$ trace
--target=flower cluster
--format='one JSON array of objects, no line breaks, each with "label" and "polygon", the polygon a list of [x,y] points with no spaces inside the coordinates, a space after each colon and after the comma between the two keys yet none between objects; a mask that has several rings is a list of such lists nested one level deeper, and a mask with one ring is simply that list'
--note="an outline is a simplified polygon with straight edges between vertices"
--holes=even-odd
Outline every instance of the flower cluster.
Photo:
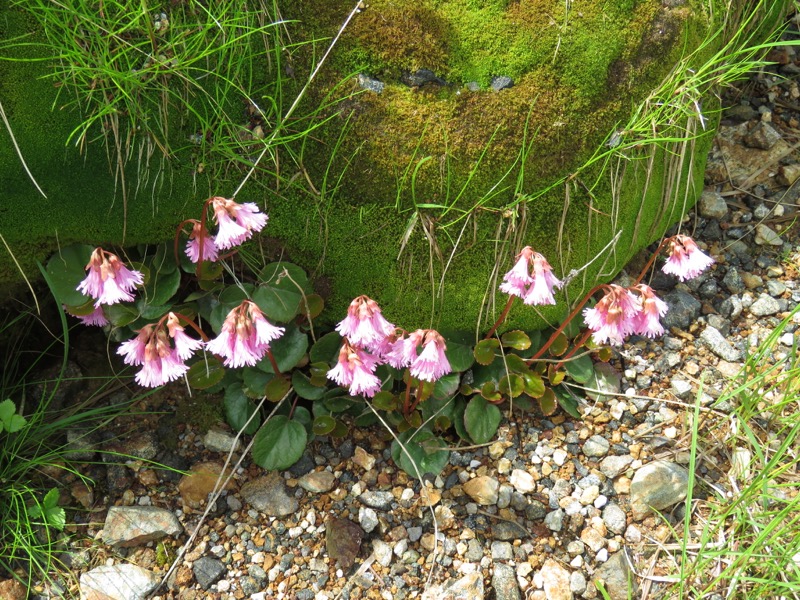
[{"label": "flower cluster", "polygon": [[102,305],[110,305],[122,302],[128,302],[134,299],[132,292],[137,285],[142,285],[144,280],[142,273],[127,268],[117,255],[98,247],[92,253],[89,261],[85,268],[89,270],[86,276],[79,284],[76,289],[94,300],[94,309],[90,314],[77,316],[85,325],[92,325],[103,326],[109,323],[102,309]]},{"label": "flower cluster", "polygon": [[347,315],[335,328],[344,338],[335,367],[328,372],[327,377],[342,386],[348,387],[351,395],[361,394],[371,398],[381,387],[381,382],[374,372],[378,365],[386,363],[397,369],[408,368],[412,377],[425,381],[434,382],[452,370],[445,354],[446,346],[444,338],[437,331],[420,329],[410,333],[400,330],[384,318],[377,303],[369,297],[363,295],[354,299],[349,306]]},{"label": "flower cluster", "polygon": [[205,222],[205,216],[201,221],[191,220],[192,228],[185,250],[186,254],[192,262],[197,263],[203,261],[216,261],[220,251],[230,249],[241,244],[252,237],[253,233],[261,231],[268,221],[268,216],[260,211],[257,205],[253,203],[239,204],[231,199],[215,196],[208,200],[204,206],[204,212],[210,204],[218,229],[216,235],[209,234]]},{"label": "flower cluster", "polygon": [[[562,282],[553,275],[552,268],[543,255],[532,250],[531,246],[525,246],[518,255],[514,266],[504,277],[504,282],[499,286],[500,290],[512,296],[521,297],[525,305],[555,305],[554,288],[562,287]],[[529,273],[532,266],[533,274]]]}]

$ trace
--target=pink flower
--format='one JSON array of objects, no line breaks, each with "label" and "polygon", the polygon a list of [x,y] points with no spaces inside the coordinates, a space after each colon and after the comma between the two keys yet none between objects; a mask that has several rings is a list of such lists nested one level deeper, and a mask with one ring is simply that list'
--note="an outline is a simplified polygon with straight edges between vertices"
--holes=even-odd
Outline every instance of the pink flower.
[{"label": "pink flower", "polygon": [[410,363],[410,374],[418,379],[433,382],[440,378],[451,371],[451,367],[445,353],[446,345],[444,338],[437,332],[433,330],[425,330],[424,335],[423,348],[421,353]]},{"label": "pink flower", "polygon": [[592,308],[584,309],[583,313],[586,324],[593,332],[593,339],[598,344],[603,344],[607,341],[613,344],[621,344],[626,336],[633,332],[633,319],[641,310],[641,305],[638,299],[626,289],[614,284],[607,286],[607,294]]},{"label": "pink flower", "polygon": [[407,338],[401,337],[395,340],[390,346],[390,350],[383,355],[386,361],[393,367],[399,369],[403,369],[409,366],[417,357],[417,347],[422,344],[424,334],[424,330],[418,330],[410,334]]},{"label": "pink flower", "polygon": [[367,352],[354,346],[345,338],[339,353],[337,365],[327,372],[327,377],[343,387],[348,387],[351,396],[362,394],[367,397],[372,397],[381,388],[381,382],[374,373],[378,360]]},{"label": "pink flower", "polygon": [[335,328],[343,337],[347,337],[351,344],[363,347],[373,352],[380,353],[386,351],[386,342],[388,337],[394,334],[396,328],[382,316],[381,310],[376,302],[367,296],[363,295],[354,299],[349,306],[347,316]]},{"label": "pink flower", "polygon": [[206,344],[207,350],[225,358],[224,365],[236,368],[244,366],[253,366],[262,359],[268,350],[270,342],[281,337],[285,330],[281,327],[277,327],[268,322],[257,305],[251,301],[245,299],[240,305],[229,312],[223,324],[219,336]]},{"label": "pink flower", "polygon": [[633,318],[631,323],[632,327],[632,332],[652,338],[664,334],[664,329],[659,319],[665,315],[668,309],[667,304],[656,296],[652,288],[644,284],[638,284],[632,288],[640,294],[641,309]]},{"label": "pink flower", "polygon": [[63,306],[67,313],[79,319],[84,325],[91,326],[104,326],[110,324],[101,307],[95,307],[92,313],[85,315],[76,315],[71,312],[68,307]]},{"label": "pink flower", "polygon": [[266,224],[268,219],[267,215],[261,212],[256,204],[252,203],[239,204],[234,201],[220,197],[214,197],[211,202],[219,229],[214,241],[218,250],[224,250],[239,245],[251,237],[253,233],[261,230]]},{"label": "pink flower", "polygon": [[89,271],[86,277],[76,288],[80,292],[95,299],[95,307],[105,304],[111,305],[123,301],[133,301],[133,296],[130,292],[138,285],[143,284],[143,275],[137,271],[128,269],[117,256],[98,247],[94,250],[86,267]]},{"label": "pink flower", "polygon": [[123,356],[125,364],[134,365],[142,365],[142,369],[135,376],[136,382],[145,387],[157,387],[184,375],[188,369],[183,360],[178,355],[176,350],[170,347],[166,333],[160,323],[158,325],[148,324],[139,331],[137,337],[125,342],[118,348],[117,353]]},{"label": "pink flower", "polygon": [[218,257],[218,253],[214,238],[202,226],[200,222],[194,220],[192,233],[190,235],[185,249],[185,253],[194,264],[200,262],[200,250],[202,246],[202,260],[212,262],[216,261]]},{"label": "pink flower", "polygon": [[194,339],[184,333],[184,328],[180,325],[178,317],[173,312],[169,312],[167,319],[167,326],[169,334],[175,345],[175,354],[182,360],[187,360],[199,349],[204,345],[203,341]]},{"label": "pink flower", "polygon": [[688,236],[682,235],[677,235],[670,239],[670,256],[662,268],[663,273],[676,275],[681,281],[694,278],[711,265],[715,261],[701,251],[694,240]]},{"label": "pink flower", "polygon": [[[512,269],[504,275],[504,282],[499,286],[501,291],[522,298],[524,303],[528,305],[536,305],[555,304],[553,293],[553,288],[560,288],[562,284],[552,273],[552,268],[543,255],[532,250],[531,246],[525,246],[517,257],[517,261]],[[529,266],[533,266],[533,275],[530,274]]]}]

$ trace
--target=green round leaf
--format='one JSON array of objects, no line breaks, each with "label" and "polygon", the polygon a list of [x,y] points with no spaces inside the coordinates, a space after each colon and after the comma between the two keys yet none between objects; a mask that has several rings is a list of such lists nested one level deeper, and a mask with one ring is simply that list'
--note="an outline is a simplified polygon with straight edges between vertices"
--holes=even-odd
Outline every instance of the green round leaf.
[{"label": "green round leaf", "polygon": [[332,331],[317,339],[311,348],[309,355],[310,360],[315,363],[320,362],[324,362],[330,364],[336,362],[342,341],[341,335],[337,331]]},{"label": "green round leaf", "polygon": [[272,375],[264,372],[256,368],[250,367],[245,367],[242,371],[242,378],[244,386],[244,391],[250,398],[260,398],[264,396],[267,384],[271,381]]},{"label": "green round leaf", "polygon": [[[225,391],[224,402],[224,408],[226,420],[234,431],[241,431],[250,416],[256,409],[255,403],[247,397],[240,383],[235,383],[228,386]],[[261,421],[260,415],[256,415],[250,422],[244,432],[249,435],[253,434],[258,430]]]},{"label": "green round leaf", "polygon": [[372,399],[373,406],[379,410],[384,410],[388,411],[395,410],[399,407],[399,399],[389,391],[378,391]]},{"label": "green round leaf", "polygon": [[444,441],[437,437],[430,431],[426,430],[408,429],[398,435],[397,439],[393,441],[391,449],[392,458],[409,476],[414,477],[428,473],[438,475],[445,467],[449,459],[449,452]]},{"label": "green round leaf", "polygon": [[322,415],[315,417],[312,426],[312,432],[316,435],[322,436],[330,433],[336,426],[336,419],[327,415]]},{"label": "green round leaf", "polygon": [[127,304],[117,303],[119,304],[108,305],[104,306],[103,310],[110,323],[116,327],[123,327],[132,323],[139,318],[139,312],[133,307]]},{"label": "green round leaf", "polygon": [[336,425],[332,431],[328,434],[332,437],[339,438],[343,438],[349,435],[350,431],[345,423],[341,421],[337,420]]},{"label": "green round leaf", "polygon": [[87,302],[88,297],[77,291],[77,287],[86,276],[85,268],[95,248],[87,245],[73,245],[63,248],[50,258],[46,266],[46,270],[52,287],[52,291],[59,303],[71,306],[80,306]]},{"label": "green round leaf", "polygon": [[556,410],[558,406],[556,396],[551,388],[547,388],[542,396],[538,400],[542,413],[546,416],[552,415]]},{"label": "green round leaf", "polygon": [[473,352],[475,360],[480,364],[485,366],[491,364],[495,358],[495,350],[499,347],[500,343],[497,339],[494,338],[490,339],[485,339],[478,342],[475,347]]},{"label": "green round leaf", "polygon": [[301,312],[309,319],[313,319],[319,316],[322,312],[324,308],[324,300],[319,294],[311,294],[306,295],[301,305]]},{"label": "green round leaf", "polygon": [[519,351],[527,350],[531,345],[531,341],[529,337],[525,332],[519,330],[515,330],[504,333],[501,337],[501,341],[503,346],[512,348]]},{"label": "green round leaf", "polygon": [[471,348],[464,344],[447,340],[446,344],[447,346],[445,353],[452,370],[455,373],[460,373],[465,371],[471,367],[475,359]]},{"label": "green round leaf", "polygon": [[297,293],[304,292],[310,295],[313,291],[308,279],[306,272],[300,267],[292,263],[283,261],[267,264],[259,274],[259,280],[271,287],[276,288],[293,291]]},{"label": "green round leaf", "polygon": [[[284,335],[270,344],[270,349],[279,369],[281,373],[287,373],[296,366],[303,358],[308,348],[308,336],[293,325],[287,325]],[[258,368],[268,373],[274,373],[271,361],[266,357],[258,363]]]},{"label": "green round leaf", "polygon": [[181,272],[174,269],[165,273],[159,272],[152,276],[141,292],[141,300],[146,304],[150,306],[159,306],[167,304],[170,299],[177,291],[180,284],[181,276]]},{"label": "green round leaf", "polygon": [[514,398],[520,396],[524,390],[524,378],[520,375],[515,373],[511,373],[501,379],[498,385],[498,389],[501,394]]},{"label": "green round leaf", "polygon": [[497,406],[489,403],[482,397],[476,395],[467,404],[464,415],[464,423],[467,431],[474,444],[482,444],[491,440],[495,435],[500,423],[502,416],[501,412]]},{"label": "green round leaf", "polygon": [[267,399],[272,402],[277,402],[284,398],[291,388],[291,384],[288,378],[282,375],[272,378],[267,384],[264,392]]},{"label": "green round leaf", "polygon": [[252,284],[244,284],[240,285],[229,285],[220,293],[218,298],[220,303],[227,305],[227,309],[228,311],[234,307],[240,305],[242,301],[249,299],[250,295],[254,292],[255,288]]},{"label": "green round leaf", "polygon": [[313,385],[310,379],[303,373],[300,371],[296,370],[292,372],[292,386],[299,397],[309,400],[318,400],[324,395],[326,388]]},{"label": "green round leaf", "polygon": [[215,385],[221,381],[225,375],[225,370],[221,362],[213,356],[207,355],[205,360],[200,360],[191,365],[186,375],[190,386],[196,389],[206,389]]},{"label": "green round leaf", "polygon": [[583,417],[580,410],[578,397],[564,385],[558,385],[554,390],[559,405],[571,416],[576,419],[582,419]]},{"label": "green round leaf", "polygon": [[492,381],[487,381],[481,386],[480,391],[480,396],[484,398],[485,400],[495,402],[502,400],[502,396],[499,392],[497,388],[497,384]]},{"label": "green round leaf", "polygon": [[564,367],[568,375],[576,382],[580,384],[586,384],[591,378],[594,370],[592,361],[589,355],[582,355],[577,358],[568,360],[564,365]]},{"label": "green round leaf", "polygon": [[287,290],[269,286],[270,285],[262,285],[255,290],[252,295],[252,299],[270,320],[281,323],[288,323],[298,314],[302,297],[301,293],[296,290]]},{"label": "green round leaf", "polygon": [[532,372],[523,373],[524,385],[524,392],[531,397],[538,398],[544,393],[545,389],[544,381],[540,375]]},{"label": "green round leaf", "polygon": [[558,335],[550,346],[549,349],[550,354],[554,356],[561,356],[568,350],[569,340],[563,332]]},{"label": "green round leaf", "polygon": [[255,463],[267,470],[282,470],[290,467],[299,460],[305,449],[307,441],[307,432],[301,423],[291,420],[286,415],[277,415],[264,424],[254,438],[252,450],[252,457]]},{"label": "green round leaf", "polygon": [[442,377],[436,381],[432,393],[433,397],[440,400],[450,398],[458,392],[460,377],[459,373],[452,373]]},{"label": "green round leaf", "polygon": [[509,353],[504,356],[505,366],[509,371],[522,374],[529,371],[530,369],[529,365],[525,361],[525,360],[516,354]]}]

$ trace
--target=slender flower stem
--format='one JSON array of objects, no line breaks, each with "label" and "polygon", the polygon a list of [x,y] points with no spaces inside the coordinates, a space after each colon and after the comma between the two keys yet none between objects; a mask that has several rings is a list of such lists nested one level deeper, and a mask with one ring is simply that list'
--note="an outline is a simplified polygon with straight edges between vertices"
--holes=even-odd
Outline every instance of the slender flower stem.
[{"label": "slender flower stem", "polygon": [[177,265],[180,266],[180,257],[178,248],[180,235],[182,233],[184,225],[194,223],[196,221],[192,219],[186,219],[180,223],[176,229],[174,240],[174,254],[175,260]]},{"label": "slender flower stem", "polygon": [[539,350],[536,354],[526,361],[530,366],[536,359],[541,357],[554,342],[558,336],[568,325],[593,295],[596,292],[603,288],[607,284],[599,284],[591,289],[578,304],[569,314],[565,320],[559,326],[543,346]]},{"label": "slender flower stem", "polygon": [[403,408],[403,412],[404,416],[408,416],[410,413],[410,399],[411,381],[409,380],[406,387],[404,402]]},{"label": "slender flower stem", "polygon": [[484,339],[490,339],[499,326],[503,323],[507,316],[511,308],[515,298],[515,296],[511,295],[503,311],[487,334],[485,335]]},{"label": "slender flower stem", "polygon": [[662,249],[672,238],[666,238],[661,241],[659,246],[656,251],[652,254],[650,258],[636,279],[633,285],[640,283],[643,278],[653,264],[655,260],[660,253]]},{"label": "slender flower stem", "polygon": [[270,362],[273,368],[275,375],[278,376],[282,374],[279,368],[271,350],[268,347],[266,352]]},{"label": "slender flower stem", "polygon": [[[183,323],[191,327],[201,338],[205,343],[209,340],[208,336],[197,326],[195,322],[184,315],[178,312],[173,312],[174,315],[184,322]],[[168,315],[167,315],[158,322],[157,327],[159,327]]]},{"label": "slender flower stem", "polygon": [[573,343],[573,348],[565,355],[563,357],[560,362],[556,364],[555,369],[557,371],[576,353],[578,349],[582,347],[583,345],[592,334],[591,330],[587,329],[582,335],[578,341]]}]

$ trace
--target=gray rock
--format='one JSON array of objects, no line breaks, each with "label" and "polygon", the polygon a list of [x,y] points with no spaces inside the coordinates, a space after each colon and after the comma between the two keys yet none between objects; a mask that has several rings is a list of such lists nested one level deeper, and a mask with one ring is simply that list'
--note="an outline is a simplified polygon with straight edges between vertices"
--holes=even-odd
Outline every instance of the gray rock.
[{"label": "gray rock", "polygon": [[304,475],[299,479],[298,484],[304,489],[312,493],[324,493],[329,491],[334,487],[335,481],[335,477],[333,473],[324,469],[323,471],[313,471]]},{"label": "gray rock", "polygon": [[674,376],[670,381],[671,389],[675,396],[681,399],[687,399],[691,393],[692,389],[691,383],[678,376]]},{"label": "gray rock", "polygon": [[688,485],[689,475],[686,469],[674,463],[666,461],[654,461],[642,467],[636,471],[630,485],[630,504],[634,520],[638,521],[654,511],[659,511],[669,507],[685,499]]},{"label": "gray rock", "polygon": [[547,514],[544,519],[544,524],[549,530],[558,532],[562,530],[563,526],[563,522],[565,514],[562,509],[557,509]]},{"label": "gray rock", "polygon": [[480,84],[476,81],[471,81],[466,84],[466,86],[469,91],[476,92],[480,90]]},{"label": "gray rock", "polygon": [[726,108],[724,111],[724,118],[740,122],[744,122],[749,121],[759,115],[758,113],[753,107],[748,104],[739,104]]},{"label": "gray rock", "polygon": [[610,479],[614,479],[628,468],[633,461],[633,457],[629,455],[610,455],[612,456],[607,456],[600,461],[599,468],[602,474]]},{"label": "gray rock", "polygon": [[359,501],[363,504],[371,508],[387,511],[391,510],[392,504],[394,501],[394,497],[392,493],[387,491],[364,491],[359,497]]},{"label": "gray rock", "polygon": [[295,512],[299,505],[297,499],[288,495],[283,478],[277,473],[273,472],[266,476],[259,477],[244,484],[240,491],[241,498],[256,510],[270,516],[286,516]]},{"label": "gray rock", "polygon": [[704,190],[698,203],[698,209],[702,217],[706,218],[721,219],[727,215],[728,211],[727,203],[720,193],[714,190]]},{"label": "gray rock", "polygon": [[700,335],[700,340],[716,355],[721,358],[730,362],[735,362],[741,359],[741,352],[732,346],[728,340],[714,327],[707,326]]},{"label": "gray rock", "polygon": [[228,507],[232,512],[236,512],[242,509],[243,505],[239,498],[231,494],[228,494],[225,499]]},{"label": "gray rock", "polygon": [[454,581],[452,581],[440,585],[432,586],[422,594],[422,600],[484,600],[484,587],[482,575],[478,572],[473,572],[466,575]]},{"label": "gray rock", "polygon": [[358,84],[362,89],[376,93],[380,94],[384,90],[385,84],[379,80],[375,79],[363,74],[358,74]]},{"label": "gray rock", "polygon": [[493,560],[509,560],[513,559],[513,547],[509,542],[501,541],[495,541],[491,543],[490,551],[491,549],[491,556]]},{"label": "gray rock", "polygon": [[391,563],[393,554],[392,548],[388,543],[377,539],[372,542],[376,561],[384,567],[388,567]]},{"label": "gray rock", "polygon": [[495,91],[500,91],[512,87],[514,83],[512,78],[507,76],[495,76],[491,78],[490,87]]},{"label": "gray rock", "polygon": [[593,435],[585,441],[582,447],[583,454],[589,457],[602,457],[606,455],[610,447],[610,442],[600,435]]},{"label": "gray rock", "polygon": [[94,432],[81,429],[72,428],[67,430],[66,434],[67,442],[66,446],[67,450],[64,455],[66,459],[77,461],[91,461],[95,456],[98,443],[98,435]]},{"label": "gray rock", "polygon": [[662,319],[662,325],[668,330],[673,327],[683,330],[688,329],[691,324],[700,316],[701,307],[701,303],[693,296],[685,291],[676,289],[664,295],[663,300],[668,304],[668,311]]},{"label": "gray rock", "polygon": [[183,527],[174,514],[167,509],[150,506],[112,506],[108,511],[103,530],[102,538],[105,544],[120,547],[128,547],[137,546],[169,536],[176,536],[183,532]]},{"label": "gray rock", "polygon": [[506,541],[508,540],[525,539],[530,535],[530,532],[519,524],[509,521],[499,521],[492,526],[491,535],[494,539]]},{"label": "gray rock", "polygon": [[521,600],[520,591],[516,579],[515,569],[508,564],[494,564],[491,586],[494,592],[494,596],[495,600]]},{"label": "gray rock", "polygon": [[103,565],[82,574],[79,581],[80,589],[80,596],[82,600],[144,600],[159,584],[160,578],[153,573],[140,567],[130,564],[121,563],[113,565]]},{"label": "gray rock", "polygon": [[359,508],[359,523],[364,530],[368,533],[372,532],[379,524],[377,514],[374,509],[363,506]]},{"label": "gray rock", "polygon": [[573,596],[570,585],[570,573],[561,563],[549,557],[542,566],[540,573],[542,579],[545,595],[548,600],[571,600]]},{"label": "gray rock", "polygon": [[743,280],[738,271],[737,268],[732,266],[728,268],[727,272],[723,278],[722,282],[726,289],[732,294],[740,294],[745,291],[746,287]]},{"label": "gray rock", "polygon": [[781,281],[777,280],[768,280],[766,284],[767,290],[770,296],[777,298],[781,296],[786,292],[787,288],[785,284]]},{"label": "gray rock", "polygon": [[627,514],[616,504],[610,503],[603,509],[602,516],[603,520],[607,528],[611,531],[618,534],[622,534],[625,530],[627,526]]},{"label": "gray rock", "polygon": [[764,150],[768,150],[774,146],[782,137],[780,133],[767,123],[760,122],[744,136],[743,141],[745,145],[751,148],[755,148]]},{"label": "gray rock", "polygon": [[772,315],[778,313],[780,310],[780,305],[777,300],[768,294],[761,294],[753,303],[749,309],[751,314],[757,317],[762,317]]},{"label": "gray rock", "polygon": [[240,440],[236,440],[236,436],[230,432],[216,428],[211,428],[203,437],[203,445],[209,450],[224,453],[229,453],[232,449],[237,452],[241,451],[242,445]]},{"label": "gray rock", "polygon": [[204,590],[208,590],[213,584],[221,578],[226,571],[226,567],[220,560],[213,558],[204,556],[195,561],[191,567],[197,582]]},{"label": "gray rock", "polygon": [[467,550],[464,555],[467,560],[471,562],[479,562],[484,556],[484,552],[482,544],[478,540],[473,538],[467,542]]},{"label": "gray rock", "polygon": [[574,571],[570,574],[569,581],[569,587],[571,592],[576,595],[582,595],[586,591],[587,587],[587,582],[585,576],[579,571]]},{"label": "gray rock", "polygon": [[762,223],[758,223],[755,228],[755,235],[754,240],[757,245],[783,246],[783,242],[782,238],[776,232],[766,225]]},{"label": "gray rock", "polygon": [[611,600],[627,600],[638,597],[638,585],[635,577],[631,570],[623,549],[613,555],[604,563],[597,568],[594,573],[593,580],[596,585],[601,585],[608,595]]}]

